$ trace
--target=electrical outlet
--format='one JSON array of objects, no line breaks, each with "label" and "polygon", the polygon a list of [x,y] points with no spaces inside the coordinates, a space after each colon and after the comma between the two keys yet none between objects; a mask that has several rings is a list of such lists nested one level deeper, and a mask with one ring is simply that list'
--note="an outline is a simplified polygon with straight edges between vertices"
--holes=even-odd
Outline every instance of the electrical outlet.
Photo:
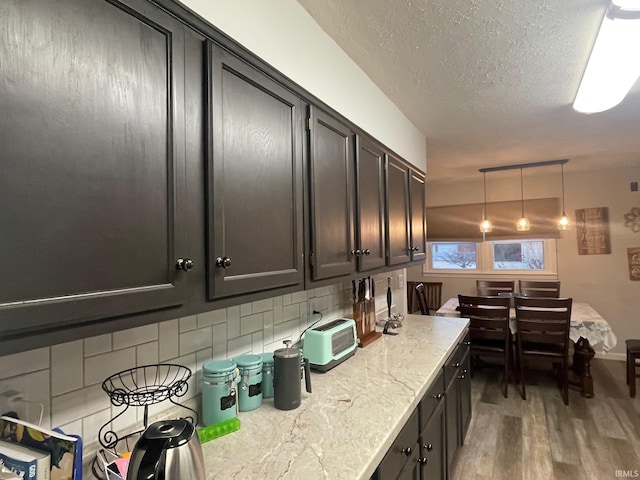
[{"label": "electrical outlet", "polygon": [[636,181],[630,183],[630,191],[633,192],[637,192],[638,190],[638,182]]},{"label": "electrical outlet", "polygon": [[398,289],[400,289],[404,288],[404,275],[402,274],[398,274],[397,281]]}]

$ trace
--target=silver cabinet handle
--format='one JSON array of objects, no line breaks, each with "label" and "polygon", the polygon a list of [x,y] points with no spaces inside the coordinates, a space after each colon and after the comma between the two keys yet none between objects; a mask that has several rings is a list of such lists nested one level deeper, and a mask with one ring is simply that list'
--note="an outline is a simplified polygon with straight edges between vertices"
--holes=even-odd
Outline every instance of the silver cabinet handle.
[{"label": "silver cabinet handle", "polygon": [[225,269],[231,266],[231,260],[230,258],[225,256],[226,257],[217,257],[216,262],[216,266],[221,268],[225,268]]},{"label": "silver cabinet handle", "polygon": [[193,261],[189,258],[178,258],[176,261],[176,268],[180,270],[182,270],[186,272],[190,271],[194,266],[195,265]]}]

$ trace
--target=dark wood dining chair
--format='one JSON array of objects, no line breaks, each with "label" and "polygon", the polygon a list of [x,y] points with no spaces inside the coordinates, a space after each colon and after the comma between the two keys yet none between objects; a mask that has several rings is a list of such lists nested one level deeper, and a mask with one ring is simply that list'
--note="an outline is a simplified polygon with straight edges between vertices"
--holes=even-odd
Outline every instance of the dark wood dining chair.
[{"label": "dark wood dining chair", "polygon": [[470,335],[471,373],[472,376],[479,357],[494,357],[501,358],[504,363],[504,374],[502,386],[503,397],[508,398],[508,388],[509,374],[511,370],[512,338],[509,326],[510,302],[510,297],[491,297],[458,295],[460,313],[461,317],[469,318],[470,322],[469,331]]},{"label": "dark wood dining chair", "polygon": [[496,296],[500,293],[513,293],[515,288],[515,281],[502,281],[480,280],[476,280],[476,284],[477,296]]},{"label": "dark wood dining chair", "polygon": [[568,362],[569,334],[572,303],[572,298],[516,297],[515,301],[516,323],[516,360],[519,368],[522,399],[526,399],[524,368],[525,359],[533,359],[547,361],[553,363],[554,371],[558,374],[564,403],[568,406]]},{"label": "dark wood dining chair", "polygon": [[539,281],[519,280],[519,292],[531,297],[547,297],[560,298],[560,281]]},{"label": "dark wood dining chair", "polygon": [[427,296],[425,286],[422,282],[415,285],[415,299],[417,300],[421,314],[424,315],[430,315],[428,299]]},{"label": "dark wood dining chair", "polygon": [[[424,313],[419,299],[423,294],[426,298],[427,311],[434,312],[442,306],[441,303],[442,282],[419,282],[409,281],[407,284],[407,305],[408,313],[413,313],[419,310],[421,314],[428,315],[431,313]],[[418,285],[424,285],[418,290]]]}]

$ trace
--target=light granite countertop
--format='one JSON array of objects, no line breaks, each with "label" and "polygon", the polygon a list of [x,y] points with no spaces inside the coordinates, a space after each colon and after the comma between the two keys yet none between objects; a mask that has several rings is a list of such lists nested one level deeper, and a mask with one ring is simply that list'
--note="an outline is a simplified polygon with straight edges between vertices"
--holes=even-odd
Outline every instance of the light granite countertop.
[{"label": "light granite countertop", "polygon": [[384,335],[364,348],[359,348],[354,356],[325,374],[312,372],[312,394],[307,393],[302,387],[302,405],[293,411],[276,410],[271,399],[265,399],[259,408],[250,412],[240,412],[241,429],[203,444],[207,479],[313,480],[317,479],[340,480],[369,479],[450,354],[462,338],[469,320],[460,318],[407,315],[397,336]]}]

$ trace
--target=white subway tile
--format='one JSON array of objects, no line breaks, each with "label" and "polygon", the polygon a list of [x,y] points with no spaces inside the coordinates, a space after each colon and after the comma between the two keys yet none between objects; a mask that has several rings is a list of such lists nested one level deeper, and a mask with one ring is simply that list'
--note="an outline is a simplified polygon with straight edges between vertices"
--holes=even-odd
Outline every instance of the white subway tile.
[{"label": "white subway tile", "polygon": [[[111,404],[111,410],[110,414],[112,421],[109,427],[120,436],[130,431],[132,426],[136,426],[138,424],[136,410],[140,410],[140,408],[134,407],[130,407],[127,409],[123,406],[117,407]],[[142,423],[138,426],[142,427]]]},{"label": "white subway tile", "polygon": [[264,344],[263,333],[264,332],[260,331],[252,334],[252,353],[257,354],[263,353],[264,351]]},{"label": "white subway tile", "polygon": [[116,350],[148,342],[158,340],[158,323],[152,324],[125,330],[113,333],[113,349]]},{"label": "white subway tile", "polygon": [[227,358],[227,324],[220,324],[212,326],[212,359],[223,359]]},{"label": "white subway tile", "polygon": [[135,348],[132,347],[127,349],[115,351],[90,357],[85,359],[84,372],[84,384],[87,386],[101,383],[107,378],[123,370],[129,369],[135,367]]},{"label": "white subway tile", "polygon": [[179,320],[179,329],[180,333],[181,333],[197,329],[197,315],[191,315],[193,316],[181,317]]},{"label": "white subway tile", "polygon": [[[10,390],[14,390],[21,394],[29,403],[22,402],[18,402],[15,409],[19,416],[33,423],[38,423],[40,415],[40,402],[43,406],[43,426],[49,429],[50,393],[50,369],[46,369],[6,379],[0,380],[0,393]],[[3,358],[0,358],[1,365]]]},{"label": "white subway tile", "polygon": [[262,300],[253,302],[252,305],[252,312],[255,313],[260,313],[272,310],[273,308],[273,298],[269,298]]},{"label": "white subway tile", "polygon": [[275,312],[271,311],[263,313],[263,326],[264,324],[263,332],[264,342],[269,343],[273,341],[274,314]]},{"label": "white subway tile", "polygon": [[254,312],[252,312],[252,307],[250,303],[246,303],[248,304],[244,304],[240,305],[240,315],[241,317],[245,316],[250,315]]},{"label": "white subway tile", "polygon": [[237,306],[227,308],[227,339],[235,338],[240,336],[240,308],[241,307]]},{"label": "white subway tile", "polygon": [[166,321],[159,324],[159,360],[162,362],[175,357],[179,356],[179,320],[174,320]]},{"label": "white subway tile", "polygon": [[[82,425],[82,418],[75,421],[64,425],[56,426],[59,428],[66,434],[71,435],[78,435],[84,438],[83,434]],[[87,444],[92,441],[90,438]],[[97,434],[96,437],[97,440]]]},{"label": "white subway tile", "polygon": [[292,295],[290,294],[285,294],[282,296],[283,306],[285,306],[290,305],[292,302]]},{"label": "white subway tile", "polygon": [[84,340],[84,355],[87,357],[102,353],[106,353],[112,350],[112,336],[113,335],[109,334],[102,335],[91,337]]},{"label": "white subway tile", "polygon": [[273,300],[273,313],[274,319],[281,319],[282,317],[283,301],[283,296],[278,296],[280,297],[275,297]]},{"label": "white subway tile", "polygon": [[292,304],[287,306],[283,307],[283,315],[281,319],[274,319],[274,323],[277,324],[295,319],[299,319],[300,315],[300,304]]},{"label": "white subway tile", "polygon": [[159,363],[159,343],[156,341],[151,342],[139,345],[136,348],[136,365],[141,366],[155,364]]},{"label": "white subway tile", "polygon": [[84,363],[83,348],[83,340],[78,340],[72,342],[51,346],[51,394],[54,396],[62,394],[70,391],[79,389],[83,387],[83,367]]},{"label": "white subway tile", "polygon": [[307,291],[303,290],[301,291],[292,293],[291,296],[291,302],[294,303],[299,303],[306,302],[308,298],[308,294]]},{"label": "white subway tile", "polygon": [[91,443],[98,440],[99,431],[102,426],[111,419],[111,408],[106,409],[87,416],[82,419],[82,436],[84,442]]},{"label": "white subway tile", "polygon": [[300,333],[299,319],[295,318],[297,319],[289,321],[274,326],[274,342],[277,340],[283,340],[287,338],[296,337],[291,340],[296,340]]},{"label": "white subway tile", "polygon": [[51,416],[53,426],[68,424],[76,420],[80,417],[85,417],[109,408],[110,402],[108,395],[102,390],[101,385],[95,385],[58,396],[52,397]]},{"label": "white subway tile", "polygon": [[180,355],[186,355],[211,346],[212,344],[212,331],[210,326],[205,328],[191,331],[180,334]]},{"label": "white subway tile", "polygon": [[251,335],[247,335],[231,339],[227,342],[227,352],[228,358],[233,358],[239,355],[252,352],[251,351],[252,346],[251,341]]},{"label": "white subway tile", "polygon": [[50,364],[50,347],[3,356],[0,363],[1,367],[0,372],[0,378],[7,378],[27,373],[49,368]]},{"label": "white subway tile", "polygon": [[227,313],[226,309],[220,309],[216,310],[197,314],[197,324],[198,328],[201,328],[227,322]]},{"label": "white subway tile", "polygon": [[248,316],[241,317],[240,326],[240,335],[246,335],[255,332],[263,330],[263,313],[259,313]]}]

